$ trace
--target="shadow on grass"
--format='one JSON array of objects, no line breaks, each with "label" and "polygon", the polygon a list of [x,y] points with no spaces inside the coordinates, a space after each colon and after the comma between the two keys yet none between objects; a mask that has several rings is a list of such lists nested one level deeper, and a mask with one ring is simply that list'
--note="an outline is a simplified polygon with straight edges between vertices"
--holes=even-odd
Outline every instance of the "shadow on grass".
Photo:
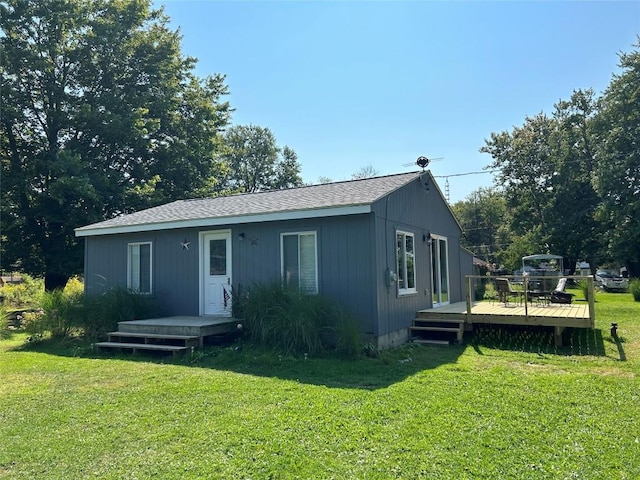
[{"label": "shadow on grass", "polygon": [[61,340],[49,339],[23,345],[12,350],[17,351],[28,351],[60,356],[164,364],[229,371],[240,374],[275,378],[307,384],[336,388],[374,390],[386,388],[420,372],[449,364],[454,365],[467,346],[427,346],[410,343],[394,349],[379,352],[377,358],[361,355],[354,359],[343,359],[328,355],[306,359],[302,356],[288,356],[239,340],[223,345],[209,345],[180,357],[174,357],[150,352],[134,354],[115,351],[99,352],[92,350],[89,342],[78,338]]},{"label": "shadow on grass", "polygon": [[274,351],[254,345],[242,339],[231,339],[226,343],[218,345],[209,345],[176,358],[162,354],[145,353],[136,355],[115,351],[98,352],[91,349],[91,343],[81,338],[61,339],[51,339],[25,344],[13,350],[32,351],[60,356],[178,365],[191,368],[202,368],[227,371],[245,375],[251,375],[335,388],[374,390],[386,388],[420,372],[448,365],[455,365],[466,348],[473,348],[479,355],[483,355],[483,348],[501,349],[506,351],[579,356],[605,356],[605,350],[602,331],[598,329],[566,329],[563,335],[563,347],[555,347],[552,327],[493,325],[475,325],[474,330],[465,337],[465,346],[427,346],[410,343],[394,349],[379,352],[377,357],[360,356],[352,361],[328,355],[305,359],[303,355],[295,356],[281,355]]},{"label": "shadow on grass", "polygon": [[562,333],[562,347],[555,346],[553,327],[535,326],[495,325],[476,324],[473,331],[467,340],[473,347],[478,354],[482,354],[482,347],[513,351],[519,351],[533,353],[573,356],[606,356],[605,348],[601,329],[568,328]]}]

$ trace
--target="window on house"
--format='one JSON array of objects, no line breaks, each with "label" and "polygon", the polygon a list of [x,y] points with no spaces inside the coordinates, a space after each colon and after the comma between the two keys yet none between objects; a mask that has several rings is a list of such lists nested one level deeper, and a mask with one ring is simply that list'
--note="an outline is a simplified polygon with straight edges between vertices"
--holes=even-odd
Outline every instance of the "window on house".
[{"label": "window on house", "polygon": [[401,294],[417,293],[416,284],[415,260],[414,247],[414,235],[411,233],[399,231],[396,232],[397,248],[397,275],[398,293]]},{"label": "window on house", "polygon": [[149,241],[144,243],[132,243],[128,244],[127,286],[132,291],[143,294],[152,294],[152,265],[151,256],[152,246]]},{"label": "window on house", "polygon": [[302,232],[298,233],[287,233],[281,235],[282,278],[285,286],[298,289],[303,292],[313,294],[318,293],[317,258],[317,244],[315,232]]}]

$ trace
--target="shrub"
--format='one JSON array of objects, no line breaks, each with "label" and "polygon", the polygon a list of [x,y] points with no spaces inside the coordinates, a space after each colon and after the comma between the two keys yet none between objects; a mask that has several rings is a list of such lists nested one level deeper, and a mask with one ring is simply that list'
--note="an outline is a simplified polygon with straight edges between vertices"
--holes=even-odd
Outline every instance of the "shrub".
[{"label": "shrub", "polygon": [[236,295],[238,305],[233,314],[241,317],[244,323],[244,330],[256,343],[269,346],[285,354],[305,354],[314,355],[324,351],[333,351],[347,357],[354,357],[359,350],[359,331],[355,321],[337,302],[320,295],[308,295],[295,290],[284,289],[278,282],[266,285],[256,285],[246,293]]},{"label": "shrub", "polygon": [[83,309],[83,294],[77,290],[66,293],[61,288],[50,292],[43,292],[40,297],[40,310],[35,312],[25,313],[23,319],[25,330],[35,336],[42,336],[47,333],[54,337],[62,338],[67,337],[74,331],[81,327],[84,312]]},{"label": "shrub", "polygon": [[26,308],[38,306],[40,300],[40,296],[44,290],[44,283],[42,279],[35,279],[29,275],[23,274],[21,276],[24,282],[17,284],[9,284],[2,287],[2,291],[4,299],[4,304],[9,307],[16,308]]},{"label": "shrub", "polygon": [[640,279],[635,278],[637,279],[632,279],[629,283],[629,290],[631,293],[633,297],[636,302],[640,302]]},{"label": "shrub", "polygon": [[81,279],[76,276],[69,278],[64,288],[64,293],[68,295],[80,295],[84,294],[84,285]]}]

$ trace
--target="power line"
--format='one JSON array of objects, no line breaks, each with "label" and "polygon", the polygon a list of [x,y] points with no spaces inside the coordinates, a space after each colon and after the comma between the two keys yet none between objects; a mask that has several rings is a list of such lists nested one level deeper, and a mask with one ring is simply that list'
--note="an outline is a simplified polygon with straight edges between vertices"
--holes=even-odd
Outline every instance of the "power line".
[{"label": "power line", "polygon": [[466,172],[454,174],[446,175],[434,175],[434,178],[445,178],[445,196],[447,203],[450,203],[450,192],[449,177],[457,177],[482,174],[492,173],[500,171],[498,168],[493,170],[486,170],[482,171]]}]

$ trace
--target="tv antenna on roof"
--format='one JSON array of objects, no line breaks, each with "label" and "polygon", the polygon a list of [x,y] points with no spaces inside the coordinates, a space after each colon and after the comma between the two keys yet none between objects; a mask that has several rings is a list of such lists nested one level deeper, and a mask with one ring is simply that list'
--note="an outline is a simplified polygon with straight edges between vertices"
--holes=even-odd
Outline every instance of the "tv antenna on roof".
[{"label": "tv antenna on roof", "polygon": [[427,166],[433,161],[435,161],[443,159],[445,157],[439,157],[431,159],[430,159],[425,156],[419,156],[415,162],[408,163],[403,165],[403,167],[407,167],[412,165],[416,165],[423,169],[421,170],[424,172]]}]

